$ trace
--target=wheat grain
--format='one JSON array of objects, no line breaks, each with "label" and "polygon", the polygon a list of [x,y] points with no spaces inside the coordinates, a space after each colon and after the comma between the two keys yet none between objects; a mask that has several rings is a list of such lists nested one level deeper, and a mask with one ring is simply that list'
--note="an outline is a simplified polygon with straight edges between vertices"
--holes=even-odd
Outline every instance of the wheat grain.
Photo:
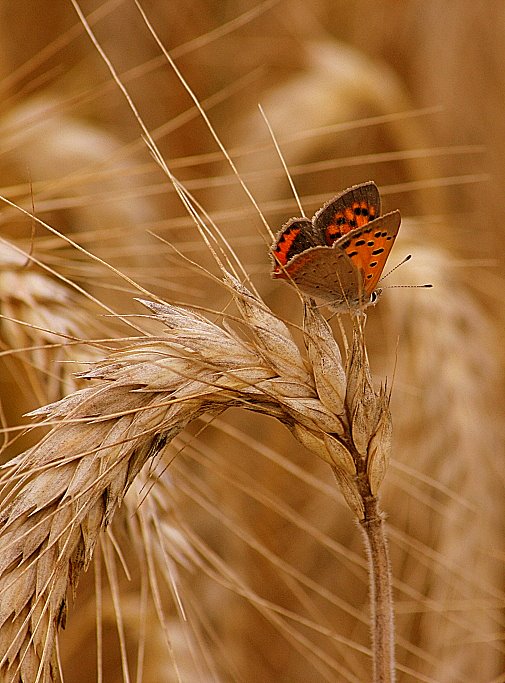
[{"label": "wheat grain", "polygon": [[[375,393],[371,385],[361,326],[356,324],[346,373],[340,362],[339,350],[319,312],[308,302],[303,330],[309,357],[304,359],[286,327],[266,306],[231,276],[226,278],[250,335],[248,341],[193,312],[175,306],[143,301],[154,319],[163,324],[165,332],[158,337],[144,339],[112,353],[80,376],[94,384],[31,414],[53,427],[40,443],[6,467],[1,481],[3,498],[0,514],[0,633],[1,669],[6,679],[29,680],[54,681],[57,673],[54,637],[66,620],[67,591],[75,589],[80,574],[88,566],[101,531],[108,525],[145,462],[155,457],[188,423],[204,413],[216,414],[233,405],[274,416],[283,422],[299,440],[332,466],[338,483],[351,509],[360,520],[366,520],[368,508],[385,470],[390,442],[388,438],[390,418],[384,392]],[[329,380],[329,363],[336,377]]]}]

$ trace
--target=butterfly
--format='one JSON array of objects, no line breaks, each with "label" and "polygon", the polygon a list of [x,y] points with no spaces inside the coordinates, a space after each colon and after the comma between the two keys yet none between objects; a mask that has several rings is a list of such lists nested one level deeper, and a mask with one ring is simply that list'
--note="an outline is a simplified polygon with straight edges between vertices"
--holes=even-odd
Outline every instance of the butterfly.
[{"label": "butterfly", "polygon": [[344,311],[362,309],[375,302],[382,291],[377,286],[399,230],[401,219],[399,210],[381,216],[381,203],[379,191],[374,182],[370,181],[352,187],[340,193],[319,209],[311,220],[304,218],[292,218],[281,228],[271,249],[274,265],[272,275],[273,279],[285,279],[309,296],[321,299],[335,310]]}]

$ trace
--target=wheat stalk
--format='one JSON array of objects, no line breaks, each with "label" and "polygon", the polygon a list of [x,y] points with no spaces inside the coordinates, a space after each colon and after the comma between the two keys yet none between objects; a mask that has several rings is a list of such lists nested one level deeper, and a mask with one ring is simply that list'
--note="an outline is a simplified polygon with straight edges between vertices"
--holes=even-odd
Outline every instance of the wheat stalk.
[{"label": "wheat stalk", "polygon": [[190,422],[204,413],[215,414],[236,405],[276,417],[291,430],[298,440],[330,465],[348,505],[362,525],[369,543],[372,581],[375,681],[393,681],[393,639],[387,551],[376,496],[389,459],[391,423],[386,390],[373,391],[360,320],[356,318],[345,370],[338,347],[327,323],[311,302],[306,302],[303,332],[307,353],[304,359],[284,323],[232,276],[226,278],[250,337],[248,342],[231,329],[216,325],[200,315],[176,306],[144,301],[153,319],[164,324],[162,336],[142,339],[115,352],[82,375],[94,385],[31,413],[53,427],[40,443],[6,466],[1,482],[3,497],[0,513],[0,630],[1,672],[5,681],[54,681],[59,675],[55,644],[58,629],[65,624],[68,590],[75,590],[80,573],[88,566],[101,531],[108,525],[134,479],[147,461],[153,458]]}]

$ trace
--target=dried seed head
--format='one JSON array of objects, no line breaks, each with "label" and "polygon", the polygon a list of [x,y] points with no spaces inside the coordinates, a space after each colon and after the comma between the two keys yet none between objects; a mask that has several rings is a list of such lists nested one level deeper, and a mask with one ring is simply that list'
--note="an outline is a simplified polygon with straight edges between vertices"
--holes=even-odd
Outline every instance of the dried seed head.
[{"label": "dried seed head", "polygon": [[289,427],[296,439],[306,448],[330,464],[333,464],[331,456],[324,441],[324,436],[322,432],[316,432],[297,422],[293,422]]},{"label": "dried seed head", "polygon": [[[90,321],[96,318],[96,312],[87,301],[34,265],[21,248],[3,238],[0,253],[0,298],[2,317],[1,330],[3,353],[10,349],[19,381],[23,383],[23,374],[27,372],[31,383],[43,380],[43,385],[36,390],[50,401],[61,398],[62,393],[68,393],[76,389],[75,363],[82,363],[82,349],[76,345],[65,343],[70,338],[81,339],[90,337]],[[98,356],[98,350],[90,346],[85,351],[88,359]],[[100,333],[96,336],[105,337],[108,333],[102,321]],[[32,373],[35,366],[39,377],[35,380]],[[20,354],[19,349],[24,349],[25,353]],[[16,322],[21,320],[24,324]]]},{"label": "dried seed head", "polygon": [[346,392],[346,377],[339,348],[328,324],[319,311],[311,302],[306,302],[304,309],[304,321],[305,341],[307,348],[308,356],[314,376],[317,391],[320,399],[327,408],[338,415],[343,415],[345,411],[344,403]]},{"label": "dried seed head", "polygon": [[356,477],[351,475],[344,469],[334,465],[332,469],[340,490],[350,508],[359,520],[365,519],[365,509],[363,499],[357,486]]},{"label": "dried seed head", "polygon": [[31,414],[53,422],[53,428],[38,445],[8,465],[3,482],[4,499],[0,505],[0,648],[6,654],[0,666],[0,676],[40,666],[44,676],[53,669],[55,630],[65,622],[67,590],[74,589],[81,570],[88,564],[100,533],[112,518],[144,464],[153,457],[191,421],[205,413],[216,414],[233,405],[274,416],[288,426],[298,440],[332,467],[339,487],[353,513],[361,520],[365,514],[364,499],[376,494],[384,475],[390,455],[391,423],[386,393],[374,394],[361,329],[356,329],[346,375],[343,370],[339,351],[326,322],[312,306],[305,307],[305,331],[308,360],[307,365],[286,326],[236,280],[229,278],[238,306],[250,332],[248,341],[192,312],[159,303],[143,302],[164,328],[159,337],[141,340],[113,353],[80,376],[95,384]]},{"label": "dried seed head", "polygon": [[366,458],[370,439],[376,430],[381,408],[381,401],[374,391],[364,343],[364,338],[361,328],[355,326],[353,330],[353,342],[348,365],[348,391],[346,395],[346,404],[350,420],[350,425],[352,440],[357,451],[362,458]]},{"label": "dried seed head", "polygon": [[368,363],[364,338],[363,326],[358,318],[353,328],[353,339],[352,344],[347,362],[347,369],[346,373],[347,379],[346,395],[345,400],[348,412],[352,415],[354,411],[356,403],[362,399],[365,394],[367,398],[374,396],[373,384]]},{"label": "dried seed head", "polygon": [[333,436],[328,434],[324,434],[324,442],[331,458],[331,464],[346,471],[349,475],[353,476],[356,475],[356,465],[349,451],[341,441]]},{"label": "dried seed head", "polygon": [[285,407],[286,411],[302,424],[310,428],[315,428],[330,433],[343,434],[343,427],[339,418],[329,411],[325,407],[318,399],[303,399],[279,398],[279,402]]},{"label": "dried seed head", "polygon": [[267,308],[264,303],[255,297],[237,280],[228,274],[227,281],[231,285],[236,304],[238,308],[254,335],[254,339],[257,350],[268,364],[277,371],[280,376],[287,376],[297,380],[302,383],[312,384],[307,368],[297,346],[293,340],[286,325]]},{"label": "dried seed head", "polygon": [[370,440],[368,448],[367,471],[371,490],[373,495],[377,494],[387,469],[389,463],[391,452],[392,430],[392,423],[391,414],[389,408],[389,400],[385,393],[381,392],[381,404],[379,418],[376,429]]}]

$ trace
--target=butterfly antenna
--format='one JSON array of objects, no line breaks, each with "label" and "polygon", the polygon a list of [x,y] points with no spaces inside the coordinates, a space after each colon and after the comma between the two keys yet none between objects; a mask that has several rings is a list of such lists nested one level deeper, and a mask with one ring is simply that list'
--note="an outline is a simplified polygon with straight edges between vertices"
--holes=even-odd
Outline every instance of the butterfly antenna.
[{"label": "butterfly antenna", "polygon": [[401,262],[396,265],[384,275],[380,278],[379,282],[383,281],[397,269],[401,266],[405,264],[407,262],[412,258],[412,254],[409,254],[403,258]]},{"label": "butterfly antenna", "polygon": [[[434,284],[428,283],[420,285],[392,285],[384,287],[383,289],[400,288],[432,288]],[[408,254],[404,259],[384,275],[380,278],[379,282],[382,282],[384,280],[398,268],[403,265],[412,258],[412,254]]]},{"label": "butterfly antenna", "polygon": [[258,105],[261,114],[266,124],[278,155],[289,182],[292,191],[299,208],[302,217],[306,218],[306,216],[293,180],[288,168],[281,150],[269,121],[261,105]]},{"label": "butterfly antenna", "polygon": [[430,283],[424,283],[426,284],[416,285],[394,285],[383,287],[383,289],[402,288],[432,288],[434,284]]}]

